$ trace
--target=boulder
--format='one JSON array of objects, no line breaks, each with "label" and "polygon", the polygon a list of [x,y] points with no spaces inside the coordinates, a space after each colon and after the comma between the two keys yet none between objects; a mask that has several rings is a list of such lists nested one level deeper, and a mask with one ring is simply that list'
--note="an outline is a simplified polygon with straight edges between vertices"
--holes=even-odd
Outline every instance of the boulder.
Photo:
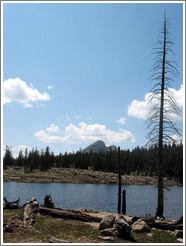
[{"label": "boulder", "polygon": [[117,236],[118,234],[118,232],[116,228],[109,228],[102,230],[101,235],[108,236]]},{"label": "boulder", "polygon": [[123,237],[121,238],[126,238],[130,237],[130,235],[131,229],[129,225],[125,219],[122,215],[118,216],[117,216],[115,220],[114,227],[115,228],[116,228],[118,232],[118,236]]},{"label": "boulder", "polygon": [[137,221],[132,224],[132,226],[131,226],[133,231],[138,232],[150,232],[150,228],[149,227],[143,219],[138,219]]},{"label": "boulder", "polygon": [[99,230],[103,230],[107,228],[112,228],[114,224],[115,218],[117,218],[113,215],[108,215],[104,217],[101,221],[99,226]]},{"label": "boulder", "polygon": [[135,217],[133,216],[124,215],[125,220],[126,220],[129,225],[132,225],[137,219],[135,221]]}]

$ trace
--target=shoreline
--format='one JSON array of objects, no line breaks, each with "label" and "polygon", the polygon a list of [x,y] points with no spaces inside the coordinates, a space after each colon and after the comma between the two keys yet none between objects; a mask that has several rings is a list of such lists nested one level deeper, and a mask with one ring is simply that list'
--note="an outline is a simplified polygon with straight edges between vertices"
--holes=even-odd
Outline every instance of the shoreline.
[{"label": "shoreline", "polygon": [[[59,240],[63,240],[63,242],[84,243],[133,243],[131,242],[140,243],[174,243],[183,242],[183,222],[181,218],[177,220],[158,220],[154,217],[140,217],[103,212],[100,211],[88,210],[82,208],[74,210],[63,210],[56,208],[53,209],[40,206],[38,214],[36,213],[32,220],[28,220],[28,226],[24,227],[24,222],[22,218],[22,208],[13,210],[7,209],[3,210],[3,233],[4,243],[48,243],[53,238]],[[109,216],[116,219],[118,215],[123,217],[130,229],[131,238],[123,237],[117,233],[119,231],[113,229],[115,225],[111,225],[106,229],[100,227],[102,220]],[[141,219],[143,222],[143,226],[145,226],[145,230],[139,231],[139,227],[134,227],[140,224]],[[11,233],[7,232],[11,231]]]},{"label": "shoreline", "polygon": [[[53,168],[47,171],[42,172],[38,170],[35,170],[31,173],[24,173],[24,169],[19,167],[20,168],[10,168],[3,170],[3,182],[16,182],[39,183],[65,183],[88,184],[118,184],[118,174],[109,172],[97,171],[80,169],[68,168]],[[131,175],[122,175],[121,181],[122,185],[157,185],[157,178],[153,176]],[[174,180],[164,177],[164,186],[170,186],[175,185],[182,186],[181,184]]]}]

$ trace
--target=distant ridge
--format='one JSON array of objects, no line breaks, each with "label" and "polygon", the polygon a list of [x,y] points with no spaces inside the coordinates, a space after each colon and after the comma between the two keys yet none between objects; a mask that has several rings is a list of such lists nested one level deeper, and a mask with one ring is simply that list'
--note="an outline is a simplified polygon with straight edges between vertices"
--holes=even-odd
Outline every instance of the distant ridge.
[{"label": "distant ridge", "polygon": [[87,153],[91,152],[96,153],[106,152],[107,150],[107,148],[105,144],[102,140],[99,140],[95,142],[84,149],[83,152]]}]

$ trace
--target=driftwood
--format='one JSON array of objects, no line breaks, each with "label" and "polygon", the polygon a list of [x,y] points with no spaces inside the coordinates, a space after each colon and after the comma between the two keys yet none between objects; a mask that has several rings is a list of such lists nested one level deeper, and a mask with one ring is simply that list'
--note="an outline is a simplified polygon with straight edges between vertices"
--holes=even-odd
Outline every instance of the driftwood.
[{"label": "driftwood", "polygon": [[5,197],[3,198],[4,202],[3,208],[8,209],[16,209],[20,208],[20,207],[19,203],[20,199],[10,202],[5,198],[7,197]]},{"label": "driftwood", "polygon": [[7,222],[9,223],[3,224],[3,231],[6,232],[10,232],[19,231],[21,229],[22,223],[20,216],[17,215],[13,217],[12,216],[11,221]]},{"label": "driftwood", "polygon": [[174,231],[175,230],[183,230],[183,216],[178,220],[174,222],[170,221],[162,220],[156,220],[156,217],[150,216],[148,217],[142,217],[142,219],[146,222],[148,226],[152,228],[153,227],[158,229]]},{"label": "driftwood", "polygon": [[172,223],[174,222],[160,221],[155,221],[155,223],[150,227],[152,227],[163,230],[168,230],[172,231],[177,230],[183,230],[183,224],[179,223],[181,224]]},{"label": "driftwood", "polygon": [[71,243],[71,242],[66,240],[60,239],[53,237],[52,236],[49,240],[49,243]]},{"label": "driftwood", "polygon": [[138,220],[139,219],[141,219],[145,221],[149,227],[154,228],[152,227],[163,230],[168,230],[172,231],[177,230],[183,230],[183,216],[178,220],[174,222],[163,220],[156,220],[156,217],[154,216],[148,216],[146,217],[133,217],[133,218],[130,224],[131,224]]},{"label": "driftwood", "polygon": [[40,214],[46,215],[50,215],[52,217],[62,218],[78,220],[86,222],[100,222],[101,220],[101,218],[93,216],[88,215],[88,214],[77,211],[71,211],[58,209],[54,209],[42,207],[40,207]]}]

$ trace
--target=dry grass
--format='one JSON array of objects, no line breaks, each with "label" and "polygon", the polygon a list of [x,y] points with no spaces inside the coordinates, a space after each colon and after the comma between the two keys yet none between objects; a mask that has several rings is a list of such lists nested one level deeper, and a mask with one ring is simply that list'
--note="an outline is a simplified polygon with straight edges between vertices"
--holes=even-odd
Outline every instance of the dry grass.
[{"label": "dry grass", "polygon": [[[118,174],[114,173],[99,171],[88,170],[69,168],[53,168],[50,170],[44,172],[38,171],[40,170],[35,170],[31,173],[24,173],[23,168],[15,169],[17,168],[9,168],[4,170],[3,171],[3,177],[4,181],[31,182],[47,182],[70,183],[81,183],[104,184],[117,184],[118,180]],[[157,181],[156,177],[152,177],[132,175],[122,175],[122,184],[126,185],[131,184],[140,185],[144,185],[149,184],[156,185]],[[176,181],[165,178],[163,183],[166,185],[177,185]]]}]

